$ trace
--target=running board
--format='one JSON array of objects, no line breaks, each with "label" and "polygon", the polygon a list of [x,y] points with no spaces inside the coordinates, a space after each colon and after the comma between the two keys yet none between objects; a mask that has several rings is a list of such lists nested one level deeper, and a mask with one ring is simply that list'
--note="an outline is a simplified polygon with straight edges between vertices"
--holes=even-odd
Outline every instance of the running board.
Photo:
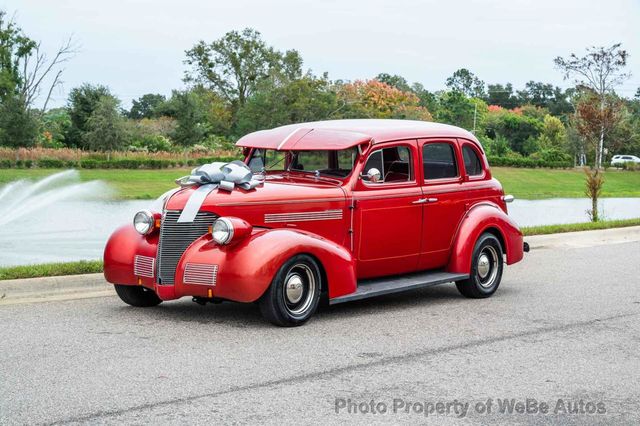
[{"label": "running board", "polygon": [[358,282],[357,290],[353,293],[331,299],[329,301],[331,305],[363,299],[382,295],[401,292],[466,279],[470,276],[467,274],[457,274],[438,271],[430,271],[403,275],[379,278],[375,279],[362,280]]}]

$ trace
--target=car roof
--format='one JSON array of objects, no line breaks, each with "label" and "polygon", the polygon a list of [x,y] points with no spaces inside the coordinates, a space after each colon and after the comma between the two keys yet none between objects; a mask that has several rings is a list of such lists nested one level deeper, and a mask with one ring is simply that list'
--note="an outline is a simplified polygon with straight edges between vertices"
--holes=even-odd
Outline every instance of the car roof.
[{"label": "car roof", "polygon": [[358,145],[370,143],[375,144],[393,140],[412,139],[435,137],[446,137],[463,138],[478,142],[473,134],[459,127],[438,123],[410,120],[384,119],[352,119],[348,120],[332,120],[293,124],[251,133],[241,138],[236,144],[237,146],[283,150],[334,150],[351,148]]}]

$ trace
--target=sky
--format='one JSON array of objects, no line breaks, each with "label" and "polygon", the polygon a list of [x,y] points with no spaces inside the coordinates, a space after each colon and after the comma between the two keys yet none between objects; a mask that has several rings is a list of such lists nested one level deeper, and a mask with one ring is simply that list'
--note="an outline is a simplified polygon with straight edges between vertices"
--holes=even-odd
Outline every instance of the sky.
[{"label": "sky", "polygon": [[132,100],[146,93],[170,94],[171,90],[183,87],[185,51],[200,40],[213,41],[229,31],[251,27],[261,32],[264,40],[278,50],[297,49],[303,57],[305,67],[317,74],[328,72],[331,79],[355,80],[372,78],[382,72],[401,75],[411,82],[420,82],[429,90],[443,90],[446,78],[459,68],[467,68],[487,83],[512,83],[517,90],[530,80],[547,82],[564,87],[572,86],[553,65],[553,58],[574,53],[583,54],[588,46],[607,46],[619,41],[629,53],[628,69],[633,75],[617,91],[630,98],[640,86],[640,0],[477,0],[473,1],[355,0],[270,0],[266,1],[122,0],[101,1],[85,0],[2,0],[0,8],[8,12],[31,38],[41,41],[44,49],[52,54],[71,35],[80,49],[65,66],[64,85],[54,92],[53,106],[64,106],[69,91],[85,82],[106,85],[128,108]]}]

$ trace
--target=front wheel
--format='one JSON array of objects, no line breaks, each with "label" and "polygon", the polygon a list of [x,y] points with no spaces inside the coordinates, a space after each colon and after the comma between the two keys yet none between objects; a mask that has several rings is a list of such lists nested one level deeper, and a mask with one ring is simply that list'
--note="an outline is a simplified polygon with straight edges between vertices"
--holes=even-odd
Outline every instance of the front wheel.
[{"label": "front wheel", "polygon": [[306,322],[315,312],[319,303],[321,287],[321,278],[320,269],[316,261],[308,255],[296,255],[290,259],[280,268],[270,286],[260,300],[259,305],[262,315],[273,324],[280,326],[298,326]]},{"label": "front wheel", "polygon": [[123,302],[136,307],[151,307],[159,305],[162,301],[153,290],[140,286],[120,285],[116,284],[114,285],[116,292]]},{"label": "front wheel", "polygon": [[471,263],[470,277],[465,280],[457,281],[456,286],[459,292],[463,295],[470,298],[485,298],[490,296],[496,291],[500,284],[503,270],[503,250],[500,241],[492,233],[484,233],[477,241],[475,245]]}]

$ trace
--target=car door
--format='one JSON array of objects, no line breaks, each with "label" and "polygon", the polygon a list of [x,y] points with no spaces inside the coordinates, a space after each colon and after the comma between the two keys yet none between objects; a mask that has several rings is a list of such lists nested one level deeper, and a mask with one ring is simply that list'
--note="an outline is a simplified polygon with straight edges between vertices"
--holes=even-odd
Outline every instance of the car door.
[{"label": "car door", "polygon": [[420,251],[420,238],[422,230],[422,206],[420,202],[422,194],[416,174],[416,167],[418,159],[417,142],[414,140],[391,143],[387,143],[371,148],[364,163],[363,175],[373,168],[380,170],[381,179],[376,183],[360,177],[354,186],[353,195],[355,203],[355,237],[358,278],[364,278],[411,272],[416,270]]},{"label": "car door", "polygon": [[419,269],[431,269],[444,267],[448,260],[453,239],[465,209],[464,202],[462,169],[460,165],[460,150],[456,139],[437,138],[439,139],[424,139],[418,141],[419,150],[421,155],[422,175],[422,188],[424,204],[421,253],[419,259]]}]

